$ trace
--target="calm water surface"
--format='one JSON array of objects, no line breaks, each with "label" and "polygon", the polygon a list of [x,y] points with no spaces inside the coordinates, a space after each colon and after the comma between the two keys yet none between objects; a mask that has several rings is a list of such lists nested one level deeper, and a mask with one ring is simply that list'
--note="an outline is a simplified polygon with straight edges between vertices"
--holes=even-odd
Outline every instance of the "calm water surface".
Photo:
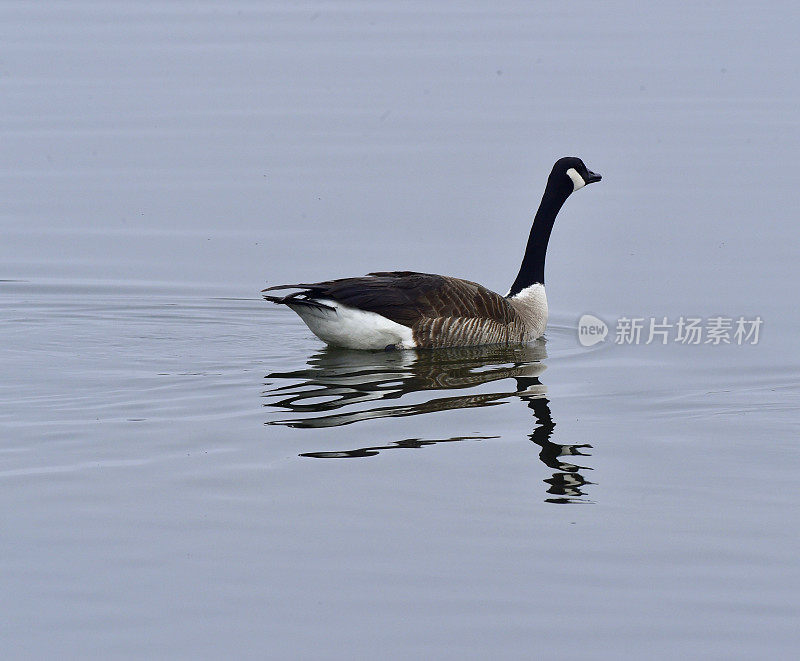
[{"label": "calm water surface", "polygon": [[[465,2],[432,9],[425,3],[237,3],[6,3],[0,12],[4,46],[0,64],[0,367],[0,649],[4,658],[223,658],[666,658],[756,659],[797,653],[800,580],[797,495],[800,488],[797,229],[798,51],[792,5],[765,13],[756,3],[710,6],[575,3],[563,7]],[[405,268],[463,276],[504,292],[516,272],[532,214],[553,159],[576,152],[605,179],[569,200],[553,230],[547,272],[552,317],[545,339],[526,348],[364,353],[324,348],[291,311],[268,306],[257,296],[264,284]],[[758,344],[616,344],[617,318],[762,317]],[[612,326],[607,341],[586,349],[577,342],[578,317],[592,312]]]}]

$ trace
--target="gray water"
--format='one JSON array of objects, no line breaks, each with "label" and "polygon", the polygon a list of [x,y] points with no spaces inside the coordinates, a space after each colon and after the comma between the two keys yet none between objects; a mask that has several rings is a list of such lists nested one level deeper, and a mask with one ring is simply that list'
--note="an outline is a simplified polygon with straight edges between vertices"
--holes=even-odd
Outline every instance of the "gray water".
[{"label": "gray water", "polygon": [[[486,3],[356,2],[232,3],[1,3],[0,8],[0,426],[0,648],[3,658],[630,658],[756,659],[795,656],[799,640],[798,490],[800,486],[797,226],[800,80],[797,12],[792,3]],[[363,353],[325,349],[292,312],[260,301],[261,287],[398,268],[459,275],[504,292],[516,273],[531,219],[552,161],[576,153],[605,178],[569,199],[554,229],[546,270],[551,319],[545,339],[529,347],[462,351]],[[762,318],[757,344],[615,343],[617,319]],[[607,341],[586,348],[578,342],[578,318],[589,312],[610,325]]]}]

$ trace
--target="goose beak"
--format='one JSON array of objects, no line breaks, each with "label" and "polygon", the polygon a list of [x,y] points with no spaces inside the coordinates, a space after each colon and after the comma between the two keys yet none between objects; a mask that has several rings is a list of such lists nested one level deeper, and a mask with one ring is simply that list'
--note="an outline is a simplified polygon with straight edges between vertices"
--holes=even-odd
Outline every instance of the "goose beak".
[{"label": "goose beak", "polygon": [[586,184],[594,183],[601,181],[602,177],[600,174],[587,170],[587,175],[585,178]]}]

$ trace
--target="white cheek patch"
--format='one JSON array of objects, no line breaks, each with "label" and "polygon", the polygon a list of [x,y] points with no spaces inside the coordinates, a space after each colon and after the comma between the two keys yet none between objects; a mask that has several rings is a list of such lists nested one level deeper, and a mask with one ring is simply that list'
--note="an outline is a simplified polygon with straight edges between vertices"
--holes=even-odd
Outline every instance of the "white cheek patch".
[{"label": "white cheek patch", "polygon": [[570,168],[567,170],[567,174],[573,182],[573,192],[585,186],[586,182],[574,168]]}]

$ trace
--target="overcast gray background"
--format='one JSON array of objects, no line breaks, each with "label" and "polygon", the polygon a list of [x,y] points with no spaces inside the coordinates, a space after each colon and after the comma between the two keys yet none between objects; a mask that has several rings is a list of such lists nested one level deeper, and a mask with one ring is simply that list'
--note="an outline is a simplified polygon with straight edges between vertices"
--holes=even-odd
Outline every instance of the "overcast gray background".
[{"label": "overcast gray background", "polygon": [[[760,658],[797,651],[797,380],[800,52],[798,14],[794,3],[266,2],[0,2],[0,281],[0,420],[3,425],[0,644],[6,656],[366,657],[517,657],[549,654],[572,658]],[[587,506],[546,503],[548,471],[527,439],[535,423],[524,403],[369,422],[323,431],[263,425],[285,417],[260,396],[289,377],[264,378],[328,361],[298,318],[256,300],[263,285],[403,268],[463,276],[504,293],[516,273],[530,222],[552,162],[562,155],[580,155],[604,180],[570,198],[557,222],[548,253],[547,284],[552,316],[545,377],[559,442],[592,443]],[[585,311],[603,316],[762,316],[764,337],[757,347],[612,347],[586,352],[575,342],[575,320]],[[494,441],[447,443],[343,462],[299,458],[298,453],[458,437],[497,436]],[[412,391],[399,404],[425,399]]]}]

